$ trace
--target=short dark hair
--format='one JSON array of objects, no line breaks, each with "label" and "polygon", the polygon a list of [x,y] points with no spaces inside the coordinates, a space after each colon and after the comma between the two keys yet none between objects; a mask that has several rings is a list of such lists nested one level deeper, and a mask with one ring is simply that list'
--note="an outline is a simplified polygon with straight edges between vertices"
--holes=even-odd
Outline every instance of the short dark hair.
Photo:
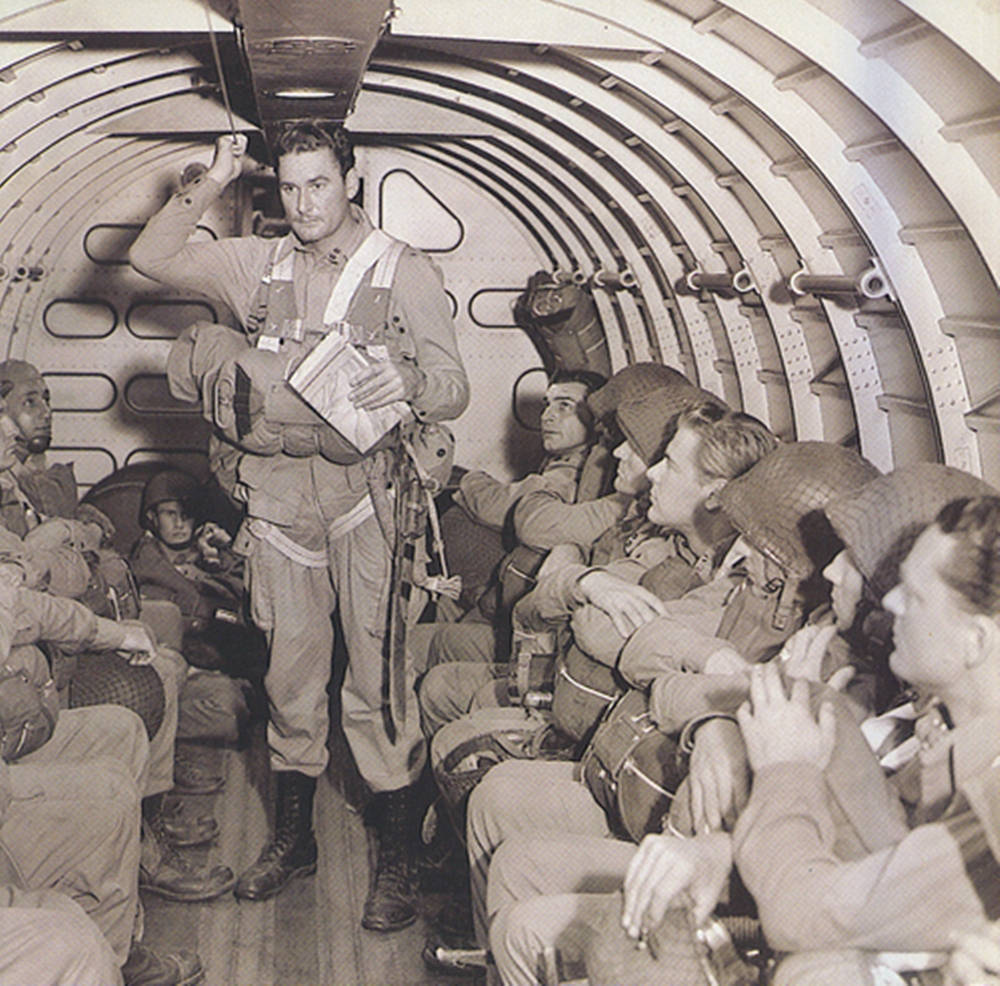
[{"label": "short dark hair", "polygon": [[1000,614],[1000,496],[981,496],[955,500],[941,509],[935,521],[936,526],[954,541],[948,560],[939,571],[941,577],[959,596],[965,608],[975,613],[993,616]]},{"label": "short dark hair", "polygon": [[590,394],[601,388],[607,381],[606,377],[599,373],[582,369],[559,369],[552,374],[548,381],[548,386],[560,383],[580,383],[584,385],[586,394]]},{"label": "short dark hair", "polygon": [[288,121],[279,133],[274,142],[273,157],[276,164],[286,155],[328,148],[332,151],[339,165],[343,177],[356,165],[353,144],[349,131],[341,124],[321,120],[303,121]]}]

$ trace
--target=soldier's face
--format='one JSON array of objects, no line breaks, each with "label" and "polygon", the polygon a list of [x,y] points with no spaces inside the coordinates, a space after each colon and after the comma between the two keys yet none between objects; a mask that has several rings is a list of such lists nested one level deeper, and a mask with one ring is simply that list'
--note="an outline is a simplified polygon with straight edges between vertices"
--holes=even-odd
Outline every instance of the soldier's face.
[{"label": "soldier's face", "polygon": [[584,419],[587,392],[584,383],[569,381],[551,384],[546,391],[541,419],[542,444],[545,451],[551,455],[566,452],[584,445],[589,441],[589,429]]},{"label": "soldier's face", "polygon": [[652,522],[668,528],[687,530],[694,526],[696,517],[713,486],[712,481],[702,473],[698,459],[702,437],[687,424],[681,424],[667,447],[662,458],[646,471],[651,484],[651,501],[647,516]]},{"label": "soldier's face", "polygon": [[962,643],[974,621],[962,606],[957,593],[948,585],[940,573],[946,567],[954,546],[951,538],[932,523],[919,537],[900,568],[900,583],[884,596],[883,606],[895,616],[893,628],[894,650],[890,657],[890,667],[894,673],[926,694],[947,690],[967,670],[964,659],[967,654]]},{"label": "soldier's face", "polygon": [[331,149],[325,147],[314,150],[285,154],[278,161],[278,176],[279,192],[286,216],[295,235],[304,243],[311,243],[329,236],[341,226],[348,214],[350,198],[357,192],[357,176],[352,168],[345,176],[341,174],[339,162]]},{"label": "soldier's face", "polygon": [[171,547],[178,548],[185,547],[192,541],[194,530],[194,520],[186,511],[183,504],[177,500],[168,500],[158,504],[153,512],[154,525],[160,540]]},{"label": "soldier's face", "polygon": [[33,380],[15,384],[6,399],[7,413],[17,426],[17,444],[29,453],[36,454],[47,450],[51,442],[51,422],[52,416],[49,391],[40,376]]},{"label": "soldier's face", "polygon": [[824,569],[822,574],[831,585],[831,603],[838,629],[845,632],[852,626],[857,608],[861,601],[863,590],[863,576],[856,566],[847,549],[839,552]]},{"label": "soldier's face", "polygon": [[614,450],[613,455],[618,461],[617,469],[614,481],[614,488],[617,492],[634,496],[648,488],[649,482],[646,472],[646,464],[627,441],[619,444]]}]

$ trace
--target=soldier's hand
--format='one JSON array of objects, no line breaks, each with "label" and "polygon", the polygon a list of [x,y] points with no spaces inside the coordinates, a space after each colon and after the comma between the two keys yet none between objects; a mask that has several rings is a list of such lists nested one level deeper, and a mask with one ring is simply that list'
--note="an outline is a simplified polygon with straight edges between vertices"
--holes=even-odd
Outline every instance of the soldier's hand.
[{"label": "soldier's hand", "polygon": [[214,158],[206,174],[224,187],[241,175],[243,167],[243,160],[247,151],[248,139],[245,134],[225,134],[216,138]]},{"label": "soldier's hand", "polygon": [[695,920],[700,923],[706,919],[718,902],[732,866],[731,838],[726,833],[713,833],[686,840],[667,834],[647,835],[630,861],[624,882],[624,897],[622,925],[629,937],[638,939],[658,925],[669,907],[678,905],[688,897],[693,904]]},{"label": "soldier's hand", "polygon": [[374,363],[353,380],[349,397],[353,404],[362,409],[371,411],[388,405],[396,401],[410,401],[421,393],[425,384],[426,378],[416,365],[406,361],[387,360]]},{"label": "soldier's hand", "polygon": [[749,798],[749,774],[746,754],[738,724],[720,717],[709,721],[698,727],[690,761],[689,777],[692,821],[695,832],[716,831],[725,826],[730,829]]},{"label": "soldier's hand", "polygon": [[595,570],[585,574],[579,581],[579,587],[587,601],[605,612],[611,620],[621,637],[628,637],[637,629],[659,616],[665,615],[666,610],[662,601],[651,592],[639,585],[628,582],[606,572]]},{"label": "soldier's hand", "polygon": [[832,705],[824,701],[816,719],[810,710],[808,683],[803,679],[794,680],[788,696],[778,668],[772,663],[754,666],[751,670],[750,701],[741,706],[737,714],[752,769],[756,772],[767,766],[784,762],[799,762],[810,763],[823,770],[829,762],[835,739],[836,722]]},{"label": "soldier's hand", "polygon": [[147,627],[141,621],[135,620],[121,621],[120,625],[125,633],[125,638],[117,650],[133,665],[146,665],[152,662],[156,654],[156,645]]}]

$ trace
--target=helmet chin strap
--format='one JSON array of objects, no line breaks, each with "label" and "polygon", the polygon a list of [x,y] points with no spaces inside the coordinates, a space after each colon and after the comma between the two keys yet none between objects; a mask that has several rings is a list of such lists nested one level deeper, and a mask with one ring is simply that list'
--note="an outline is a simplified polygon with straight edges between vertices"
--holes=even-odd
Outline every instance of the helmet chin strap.
[{"label": "helmet chin strap", "polygon": [[190,547],[194,542],[194,537],[193,536],[182,543],[169,543],[160,539],[167,548],[172,551],[183,551]]}]

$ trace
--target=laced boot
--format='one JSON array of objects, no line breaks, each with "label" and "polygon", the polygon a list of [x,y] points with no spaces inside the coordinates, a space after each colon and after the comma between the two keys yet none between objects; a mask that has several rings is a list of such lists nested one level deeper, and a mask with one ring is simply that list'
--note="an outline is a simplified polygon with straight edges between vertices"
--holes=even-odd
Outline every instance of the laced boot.
[{"label": "laced boot", "polygon": [[210,900],[230,891],[235,883],[235,876],[229,866],[217,865],[210,868],[196,866],[185,859],[170,845],[158,822],[143,819],[139,876],[139,886],[142,890],[173,901],[194,902]]},{"label": "laced boot", "polygon": [[178,800],[167,800],[162,793],[144,798],[142,806],[143,816],[173,848],[182,848],[202,845],[213,841],[219,834],[218,822],[209,815],[188,816],[184,811],[182,803]]},{"label": "laced boot", "polygon": [[122,968],[122,976],[125,986],[193,986],[203,981],[203,971],[199,957],[190,951],[182,950],[162,956],[138,942],[133,944],[126,962]]},{"label": "laced boot", "polygon": [[412,924],[416,919],[410,852],[414,841],[412,836],[414,787],[408,787],[375,794],[374,807],[378,847],[376,868],[370,891],[365,903],[362,926],[369,930],[384,932],[399,930]]},{"label": "laced boot", "polygon": [[263,900],[276,896],[294,877],[315,873],[317,864],[317,848],[312,821],[313,801],[317,779],[295,771],[278,772],[275,836],[263,850],[257,860],[238,880],[235,890],[238,899]]}]

